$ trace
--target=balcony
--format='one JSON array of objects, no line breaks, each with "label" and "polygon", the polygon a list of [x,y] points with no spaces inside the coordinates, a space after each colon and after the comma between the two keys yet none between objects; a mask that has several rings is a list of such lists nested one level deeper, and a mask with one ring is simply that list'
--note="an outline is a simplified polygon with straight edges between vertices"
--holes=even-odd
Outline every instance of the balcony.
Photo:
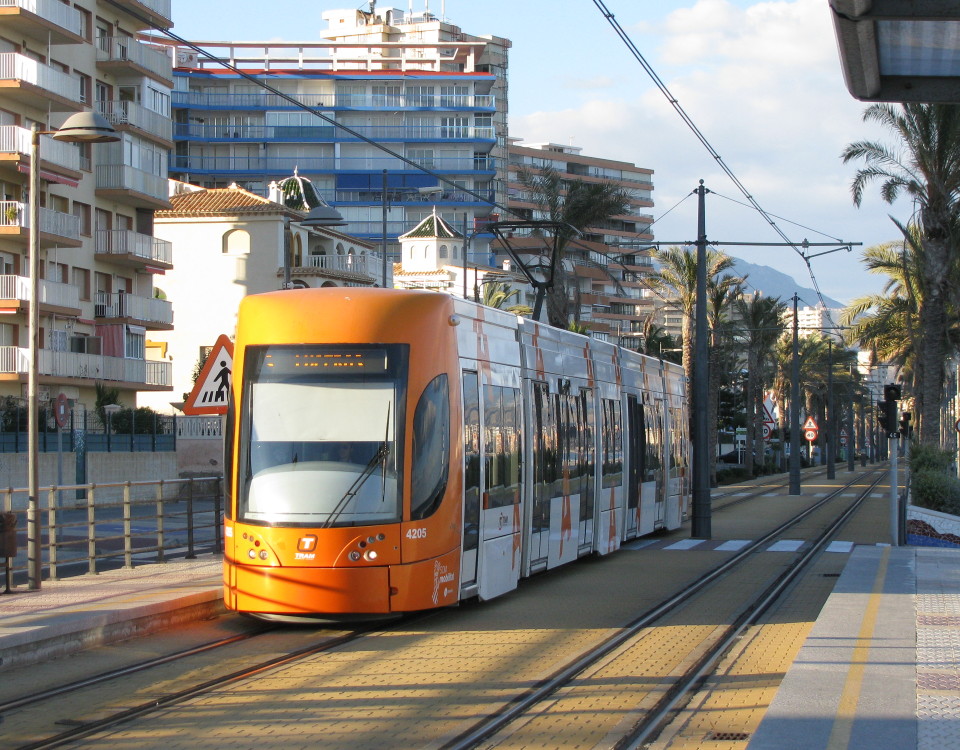
[{"label": "balcony", "polygon": [[100,37],[96,41],[97,64],[100,69],[110,71],[122,78],[125,72],[152,78],[163,84],[172,88],[173,84],[172,59],[165,53],[141,43],[131,37]]},{"label": "balcony", "polygon": [[[38,370],[41,378],[85,380],[90,385],[97,381],[109,381],[123,384],[127,387],[143,390],[169,390],[172,386],[172,363],[113,357],[95,354],[84,354],[46,349],[41,349],[39,353]],[[0,349],[0,373],[26,376],[29,368],[29,349],[3,345]]]},{"label": "balcony", "polygon": [[173,268],[172,259],[172,242],[129,230],[96,230],[96,259],[139,269],[149,267],[159,270],[169,270]]},{"label": "balcony", "polygon": [[[80,221],[78,217],[44,208],[39,208],[39,240],[41,247],[59,246],[64,247],[80,247],[82,243],[80,236]],[[27,204],[14,201],[0,201],[0,238],[28,243],[30,233],[29,210]]]},{"label": "balcony", "polygon": [[465,125],[439,126],[406,125],[390,126],[349,126],[358,136],[329,124],[324,124],[318,117],[316,126],[220,125],[207,125],[196,123],[177,123],[175,137],[180,140],[272,142],[358,142],[364,139],[359,136],[380,141],[415,141],[432,142],[455,141],[496,141],[493,127],[477,127]]},{"label": "balcony", "polygon": [[[59,142],[47,136],[41,136],[39,155],[40,153],[41,170],[53,171],[66,176],[74,181],[80,179],[80,153],[74,144]],[[0,165],[6,164],[18,172],[28,172],[31,146],[32,132],[26,128],[10,125],[0,126]]]},{"label": "balcony", "polygon": [[129,0],[129,4],[133,10],[148,16],[149,20],[161,28],[168,29],[173,26],[171,4],[171,0]]},{"label": "balcony", "polygon": [[[40,308],[42,312],[57,313],[67,315],[81,315],[81,304],[79,298],[79,291],[76,286],[45,280],[39,280]],[[28,277],[12,275],[0,275],[0,309],[6,312],[29,308],[30,294],[30,281]]]},{"label": "balcony", "polygon": [[294,269],[294,273],[300,273],[306,270],[314,270],[336,274],[359,274],[368,277],[374,276],[378,278],[382,272],[382,261],[380,255],[370,254],[368,255],[305,255]]},{"label": "balcony", "polygon": [[170,208],[167,178],[125,165],[101,164],[96,167],[95,176],[96,192],[98,196],[113,198],[142,208],[163,209]]},{"label": "balcony", "polygon": [[169,117],[150,110],[132,101],[102,101],[97,103],[97,107],[100,112],[118,131],[130,131],[162,142],[168,147],[172,147],[172,122]]},{"label": "balcony", "polygon": [[[171,171],[184,172],[197,175],[204,174],[254,174],[263,177],[278,177],[290,175],[296,166],[301,175],[317,172],[351,171],[362,172],[369,171],[379,173],[386,169],[394,173],[406,172],[420,174],[418,170],[398,159],[378,156],[349,158],[323,157],[280,157],[246,156],[240,157],[193,155],[173,155]],[[473,157],[455,158],[435,158],[423,166],[438,172],[465,174],[476,172],[495,174],[496,159],[492,157],[477,158]]]},{"label": "balcony", "polygon": [[80,100],[80,86],[79,79],[71,77],[61,71],[18,53],[6,52],[0,54],[0,88],[3,92],[4,96],[38,109],[57,111],[79,111],[84,108]]},{"label": "balcony", "polygon": [[[238,110],[261,109],[265,110],[300,109],[284,98],[271,93],[205,93],[201,91],[173,91],[173,105],[177,108]],[[299,94],[290,96],[299,103],[313,108],[328,109],[369,109],[378,110],[388,108],[392,111],[410,109],[422,110],[425,106],[423,96],[355,94]],[[474,95],[452,96],[441,95],[434,98],[429,108],[474,111],[496,111],[495,97],[490,95]]]},{"label": "balcony", "polygon": [[109,323],[124,322],[142,326],[154,330],[169,330],[173,328],[173,317],[172,302],[154,298],[146,298],[121,292],[111,293],[97,291],[94,314],[98,323]]},{"label": "balcony", "polygon": [[[494,191],[485,189],[473,190],[480,198],[476,197],[472,194],[457,190],[443,190],[438,193],[420,193],[409,190],[393,191],[388,189],[387,196],[390,205],[395,206],[428,204],[429,205],[449,204],[470,205],[482,202],[492,202],[495,197]],[[368,205],[372,203],[382,204],[383,194],[382,190],[337,190],[334,195],[334,201],[336,205],[347,205],[351,204]]]},{"label": "balcony", "polygon": [[0,23],[4,28],[41,42],[55,44],[76,44],[84,42],[81,13],[77,10],[57,0],[0,0]]}]

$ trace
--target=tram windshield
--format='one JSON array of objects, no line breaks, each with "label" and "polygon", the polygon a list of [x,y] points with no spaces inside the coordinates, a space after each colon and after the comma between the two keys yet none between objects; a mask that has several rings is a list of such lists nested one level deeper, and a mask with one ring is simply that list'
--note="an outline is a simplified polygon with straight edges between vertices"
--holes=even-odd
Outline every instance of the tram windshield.
[{"label": "tram windshield", "polygon": [[406,375],[406,346],[313,346],[255,346],[247,348],[239,474],[241,478],[240,520],[278,525],[350,526],[399,521],[401,505],[399,468],[402,464],[398,426],[403,424],[402,406]]}]

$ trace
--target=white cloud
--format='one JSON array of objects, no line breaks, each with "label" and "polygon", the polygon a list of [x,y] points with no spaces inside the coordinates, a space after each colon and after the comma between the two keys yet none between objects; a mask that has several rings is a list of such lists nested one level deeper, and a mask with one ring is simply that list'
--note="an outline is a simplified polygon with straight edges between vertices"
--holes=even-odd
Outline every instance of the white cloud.
[{"label": "white cloud", "polygon": [[[887,215],[909,212],[909,206],[888,206],[870,198],[860,210],[852,206],[848,187],[857,165],[843,165],[838,155],[848,142],[878,135],[860,121],[865,105],[852,99],[844,87],[828,5],[820,0],[765,2],[742,8],[722,0],[702,0],[668,14],[659,25],[643,25],[643,39],[633,39],[674,96],[734,173],[765,210],[806,226],[802,229],[782,220],[776,222],[791,240],[826,241],[814,230],[867,246],[896,236]],[[700,177],[716,193],[743,202],[747,201],[613,35],[606,58],[621,68],[615,90],[573,103],[567,108],[511,116],[511,133],[530,141],[567,141],[570,137],[586,154],[627,161],[653,169],[657,217],[694,189]],[[763,242],[781,241],[760,215],[715,196],[708,201],[708,236],[715,240]],[[881,280],[866,274],[859,262],[859,252],[830,254],[812,262],[815,276],[824,293],[843,300],[880,288]],[[775,265],[805,286],[812,285],[804,264],[790,249],[736,249],[729,251],[750,261]],[[657,236],[669,240],[694,235],[695,209],[683,207],[663,221]]]}]

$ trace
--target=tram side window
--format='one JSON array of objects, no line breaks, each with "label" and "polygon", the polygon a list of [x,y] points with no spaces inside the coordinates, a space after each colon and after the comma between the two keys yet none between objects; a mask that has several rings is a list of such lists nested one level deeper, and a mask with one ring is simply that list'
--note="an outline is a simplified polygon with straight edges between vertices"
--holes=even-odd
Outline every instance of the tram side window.
[{"label": "tram side window", "polygon": [[663,412],[659,403],[652,404],[648,403],[645,408],[646,422],[646,449],[644,481],[659,481],[662,477],[663,426]]},{"label": "tram side window", "polygon": [[479,536],[477,522],[480,510],[480,413],[478,376],[476,372],[464,372],[463,379],[464,423],[464,462],[465,466],[464,491],[464,516],[465,520],[464,537],[464,550],[477,549]]},{"label": "tram side window", "polygon": [[502,392],[504,448],[504,486],[506,491],[504,496],[505,504],[513,505],[520,503],[521,473],[521,428],[520,395],[518,389],[508,388],[503,388]]},{"label": "tram side window", "polygon": [[514,389],[497,386],[484,386],[484,433],[487,498],[486,507],[493,508],[512,505],[519,501],[520,444],[519,433],[518,392]]},{"label": "tram side window", "polygon": [[686,475],[687,457],[685,449],[686,439],[686,426],[681,408],[670,407],[671,443],[669,454],[670,458],[669,478],[677,478]]},{"label": "tram side window", "polygon": [[581,493],[582,463],[581,465],[582,443],[581,424],[577,418],[575,400],[573,396],[564,394],[556,396],[559,421],[559,430],[562,473],[560,478],[562,485],[555,488],[555,496],[567,494],[575,495]]},{"label": "tram side window", "polygon": [[532,515],[532,530],[537,533],[549,526],[549,506],[553,485],[556,475],[556,457],[557,451],[556,418],[547,383],[534,383],[533,388],[533,470],[534,493]]},{"label": "tram side window", "polygon": [[429,383],[421,396],[414,415],[411,512],[411,521],[428,517],[439,507],[447,484],[449,457],[449,438],[450,426],[448,381],[446,374],[440,374]]},{"label": "tram side window", "polygon": [[619,402],[611,399],[603,399],[602,404],[602,487],[606,488],[620,486],[623,480],[622,472],[623,468],[623,454],[621,420],[621,407]]},{"label": "tram side window", "polygon": [[578,423],[582,425],[583,437],[582,468],[583,484],[580,508],[581,508],[580,519],[585,520],[593,518],[594,502],[594,485],[593,481],[595,456],[594,439],[595,421],[592,396],[590,390],[581,390],[577,402],[579,416]]}]

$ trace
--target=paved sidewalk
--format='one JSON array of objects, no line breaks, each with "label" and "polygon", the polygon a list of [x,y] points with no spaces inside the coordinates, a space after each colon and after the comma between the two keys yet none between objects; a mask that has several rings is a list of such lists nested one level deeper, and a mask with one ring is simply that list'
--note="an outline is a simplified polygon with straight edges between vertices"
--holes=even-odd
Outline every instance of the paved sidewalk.
[{"label": "paved sidewalk", "polygon": [[193,560],[178,559],[163,563],[142,564],[133,569],[122,569],[43,582],[39,590],[30,590],[25,586],[16,587],[11,595],[0,594],[0,670],[53,658],[99,644],[120,640],[184,622],[203,618],[222,611],[222,560],[220,556],[202,555]]},{"label": "paved sidewalk", "polygon": [[960,747],[960,550],[928,547],[857,547],[749,745],[749,750],[816,750],[836,748],[869,748],[873,750],[941,750]]}]

